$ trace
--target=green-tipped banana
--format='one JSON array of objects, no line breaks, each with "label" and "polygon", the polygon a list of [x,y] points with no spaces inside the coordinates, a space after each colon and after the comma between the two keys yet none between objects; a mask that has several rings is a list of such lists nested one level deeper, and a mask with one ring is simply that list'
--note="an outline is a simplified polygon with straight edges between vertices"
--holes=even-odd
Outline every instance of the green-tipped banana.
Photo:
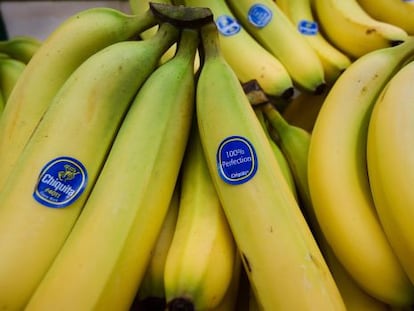
[{"label": "green-tipped banana", "polygon": [[[190,129],[194,105],[194,80],[193,65],[195,52],[198,44],[197,30],[183,30],[176,56],[153,72],[140,89],[120,128],[104,166],[79,218],[55,260],[32,297],[25,310],[128,310],[140,285],[167,212],[177,180]],[[64,282],[65,290],[61,290]]]},{"label": "green-tipped banana", "polygon": [[15,36],[6,40],[0,41],[0,52],[8,54],[9,56],[26,64],[30,61],[34,54],[35,54],[42,44],[42,41],[34,37],[26,35],[18,35],[20,36]]},{"label": "green-tipped banana", "polygon": [[196,124],[194,124],[182,166],[180,203],[177,223],[172,242],[167,256],[164,273],[165,287],[167,302],[167,309],[171,311],[186,310],[209,310],[218,306],[229,288],[233,274],[233,268],[238,252],[231,232],[207,167]]},{"label": "green-tipped banana", "polygon": [[392,46],[406,40],[408,33],[401,28],[389,23],[381,22],[368,15],[359,4],[357,0],[312,0],[315,15],[323,32],[328,40],[344,53],[354,59],[358,58],[367,53],[375,50]]},{"label": "green-tipped banana", "polygon": [[6,180],[18,158],[57,92],[73,71],[90,56],[113,43],[123,41],[133,37],[143,30],[156,24],[156,19],[149,11],[143,15],[127,15],[117,10],[103,7],[84,10],[70,17],[57,27],[41,45],[23,73],[9,99],[0,122],[0,189],[2,189]]},{"label": "green-tipped banana", "polygon": [[393,305],[405,305],[414,303],[414,288],[391,247],[377,216],[373,202],[367,174],[366,148],[367,130],[371,111],[377,97],[386,83],[414,54],[414,37],[410,37],[403,43],[397,46],[374,51],[359,58],[339,77],[327,96],[320,110],[313,129],[309,152],[308,167],[309,188],[314,209],[323,233],[338,259],[350,274],[364,290],[378,299]]},{"label": "green-tipped banana", "polygon": [[135,94],[145,80],[155,69],[162,54],[176,39],[178,31],[175,27],[165,24],[154,39],[146,41],[128,41],[116,43],[95,54],[82,64],[68,79],[56,96],[32,135],[31,139],[23,151],[0,194],[0,250],[2,257],[0,264],[0,310],[18,310],[23,307],[54,259],[76,221],[100,171],[121,122]]},{"label": "green-tipped banana", "polygon": [[414,67],[414,61],[412,61],[397,72],[392,78],[382,92],[374,106],[369,125],[367,143],[367,164],[370,184],[377,213],[390,243],[411,281],[414,282],[414,268],[412,264],[414,259],[413,218],[414,194],[410,185],[414,177],[414,150],[413,145],[414,95],[413,91]]},{"label": "green-tipped banana", "polygon": [[201,140],[211,175],[231,229],[241,254],[244,266],[259,302],[265,310],[346,310],[333,279],[295,199],[283,175],[264,132],[234,72],[224,59],[219,50],[217,29],[213,23],[202,28],[204,59],[197,85],[196,102],[198,122]]},{"label": "green-tipped banana", "polygon": [[228,0],[227,2],[240,22],[251,34],[258,41],[270,52],[279,59],[286,68],[296,86],[307,92],[316,93],[322,92],[326,84],[323,67],[318,55],[307,41],[296,29],[287,16],[278,6],[273,0]]},{"label": "green-tipped banana", "polygon": [[311,6],[311,0],[277,0],[278,5],[289,18],[295,26],[297,30],[309,43],[319,56],[324,69],[325,78],[328,84],[332,84],[338,77],[351,63],[351,59],[327,40],[321,31],[317,21],[314,16]]},{"label": "green-tipped banana", "polygon": [[146,311],[164,311],[166,307],[165,289],[164,282],[164,269],[167,256],[172,240],[176,226],[180,199],[180,195],[179,178],[178,180],[169,205],[167,214],[164,219],[160,233],[158,235],[156,243],[151,253],[151,257],[146,269],[146,271],[134,300],[134,305],[130,308]]},{"label": "green-tipped banana", "polygon": [[211,9],[215,17],[215,21],[219,31],[220,48],[224,57],[235,72],[241,82],[245,83],[255,78],[267,94],[276,97],[291,97],[293,94],[293,87],[292,80],[285,66],[271,53],[260,44],[248,32],[236,19],[225,0],[186,0],[185,3],[190,6],[203,6]]},{"label": "green-tipped banana", "polygon": [[26,67],[26,64],[16,59],[10,57],[8,58],[0,58],[0,87],[2,91],[4,98],[6,104],[11,93],[16,84],[18,80],[21,76]]}]

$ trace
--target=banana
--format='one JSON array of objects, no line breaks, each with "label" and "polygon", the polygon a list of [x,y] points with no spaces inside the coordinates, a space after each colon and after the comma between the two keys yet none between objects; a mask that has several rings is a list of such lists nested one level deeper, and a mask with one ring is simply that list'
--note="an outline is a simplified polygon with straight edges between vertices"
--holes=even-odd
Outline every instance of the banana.
[{"label": "banana", "polygon": [[320,110],[313,129],[309,150],[308,167],[308,181],[312,202],[318,221],[326,239],[340,262],[355,280],[366,292],[380,300],[393,305],[406,305],[414,302],[414,289],[391,247],[376,214],[367,176],[366,163],[366,139],[369,117],[374,102],[380,91],[392,76],[406,61],[414,56],[414,37],[409,37],[405,42],[397,46],[377,50],[369,53],[356,60],[338,79],[329,92]]},{"label": "banana", "polygon": [[164,278],[168,310],[208,310],[218,306],[230,285],[233,274],[233,268],[238,252],[231,232],[209,173],[200,140],[196,124],[194,122],[182,168],[179,212],[176,227],[171,245],[169,249],[165,265]]},{"label": "banana", "polygon": [[414,115],[412,111],[414,100],[412,85],[414,74],[414,61],[412,61],[397,72],[392,78],[382,92],[374,106],[369,125],[367,143],[367,164],[370,184],[377,213],[389,241],[411,281],[414,282],[414,268],[412,264],[414,256],[414,244],[412,239],[413,215],[412,207],[414,202],[414,196],[409,185],[414,175],[413,162],[414,150],[412,146],[413,121]]},{"label": "banana", "polygon": [[23,307],[53,260],[76,220],[86,199],[92,188],[121,122],[137,90],[157,66],[159,58],[177,37],[178,29],[166,23],[154,39],[146,41],[125,41],[114,44],[96,53],[87,60],[71,75],[53,100],[23,151],[0,194],[0,250],[2,257],[0,264],[0,310],[17,310]]},{"label": "banana", "polygon": [[[140,285],[168,209],[177,180],[190,128],[194,105],[194,79],[193,68],[194,56],[198,43],[197,30],[182,30],[177,55],[170,61],[158,67],[148,78],[139,90],[123,122],[97,181],[75,225],[47,273],[31,298],[25,310],[128,310]],[[62,281],[66,289],[62,292]]]},{"label": "banana", "polygon": [[302,35],[298,33],[295,27],[288,18],[273,0],[228,0],[227,2],[234,14],[240,21],[240,22],[251,34],[254,38],[276,57],[277,57],[286,68],[292,79],[296,87],[312,93],[321,93],[324,89],[326,84],[323,67],[319,57],[308,42]]},{"label": "banana", "polygon": [[26,64],[27,64],[40,47],[42,45],[42,41],[33,36],[25,35],[17,35],[13,37],[5,40],[0,40],[0,52],[8,54],[9,56]]},{"label": "banana", "polygon": [[1,190],[17,159],[56,93],[72,72],[85,60],[96,52],[113,43],[126,40],[144,29],[156,24],[156,19],[149,11],[143,15],[127,15],[117,10],[104,7],[86,9],[70,17],[57,27],[41,45],[27,66],[11,94],[0,121],[0,188]]},{"label": "banana", "polygon": [[330,43],[320,31],[318,23],[313,14],[311,6],[311,0],[277,0],[276,2],[279,7],[289,18],[296,27],[297,31],[306,38],[306,39],[319,56],[323,66],[325,79],[328,84],[333,84],[339,76],[351,63],[350,58]]},{"label": "banana", "polygon": [[331,42],[339,49],[354,60],[367,53],[378,49],[392,46],[406,40],[408,33],[401,28],[394,25],[376,20],[369,15],[364,11],[356,0],[341,1],[339,0],[312,0],[315,14],[321,28],[327,39]]},{"label": "banana", "polygon": [[408,2],[403,1],[399,0],[384,0],[380,1],[360,0],[356,0],[359,4],[369,15],[378,20],[391,24],[395,25],[403,29],[410,35],[414,35],[414,21],[413,17],[414,13],[414,7]]},{"label": "banana", "polygon": [[26,64],[19,60],[9,57],[5,58],[0,58],[0,87],[2,91],[4,98],[6,104],[8,99],[12,91],[18,80],[25,69],[26,68]]},{"label": "banana", "polygon": [[208,7],[214,15],[216,24],[220,32],[219,33],[220,48],[225,59],[230,65],[242,84],[255,79],[269,96],[289,98],[293,95],[293,85],[292,80],[285,66],[272,54],[256,41],[236,19],[225,0],[186,0],[185,4],[189,6],[201,6]]},{"label": "banana", "polygon": [[162,225],[161,231],[158,235],[156,243],[151,253],[150,261],[146,267],[146,271],[134,300],[131,310],[144,310],[161,311],[165,310],[166,304],[164,284],[164,271],[165,263],[168,252],[174,233],[177,220],[180,195],[179,194],[179,187],[178,182],[175,188],[169,205],[167,214]]},{"label": "banana", "polygon": [[232,232],[242,257],[242,261],[257,299],[265,310],[345,310],[342,300],[325,262],[282,173],[265,134],[236,75],[220,53],[218,38],[218,31],[214,22],[201,28],[203,54],[205,55],[196,88],[196,109],[201,140],[211,175]]}]

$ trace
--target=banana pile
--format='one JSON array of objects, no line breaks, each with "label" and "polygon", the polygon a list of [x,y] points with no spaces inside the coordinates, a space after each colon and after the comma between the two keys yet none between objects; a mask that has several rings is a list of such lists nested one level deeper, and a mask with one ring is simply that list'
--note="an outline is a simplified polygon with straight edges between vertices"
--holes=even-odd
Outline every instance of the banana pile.
[{"label": "banana pile", "polygon": [[115,310],[222,311],[287,310],[344,311],[384,310],[407,311],[414,309],[414,244],[413,240],[414,196],[411,186],[414,175],[414,91],[414,6],[407,1],[261,0],[222,0],[148,1],[130,0],[131,14],[104,7],[85,9],[63,21],[42,43],[23,37],[8,40],[16,44],[0,43],[0,83],[4,101],[2,62],[13,59],[24,65],[8,91],[0,119],[0,310],[16,311]]}]

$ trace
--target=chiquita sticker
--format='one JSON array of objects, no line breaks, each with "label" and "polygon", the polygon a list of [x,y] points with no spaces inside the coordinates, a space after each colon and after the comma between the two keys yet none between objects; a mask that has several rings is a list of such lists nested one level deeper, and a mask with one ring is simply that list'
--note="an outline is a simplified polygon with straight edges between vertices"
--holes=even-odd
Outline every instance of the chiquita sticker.
[{"label": "chiquita sticker", "polygon": [[48,207],[56,208],[60,208],[68,206],[74,202],[83,192],[87,183],[87,172],[84,166],[76,159],[69,157],[60,157],[54,159],[46,164],[39,176],[37,185],[33,194],[34,198],[40,203]]},{"label": "chiquita sticker", "polygon": [[246,138],[239,136],[230,136],[222,141],[218,148],[216,157],[219,174],[226,183],[236,185],[244,183],[250,180],[255,174],[258,166],[256,153],[253,146]]},{"label": "chiquita sticker", "polygon": [[272,11],[266,6],[262,4],[254,4],[249,8],[248,15],[248,21],[253,25],[258,28],[262,28],[269,24],[272,18]]}]

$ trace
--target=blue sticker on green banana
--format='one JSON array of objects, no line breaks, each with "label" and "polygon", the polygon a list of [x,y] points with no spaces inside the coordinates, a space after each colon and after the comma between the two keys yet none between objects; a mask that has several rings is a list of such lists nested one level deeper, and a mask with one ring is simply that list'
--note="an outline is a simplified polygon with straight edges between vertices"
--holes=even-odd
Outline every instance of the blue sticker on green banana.
[{"label": "blue sticker on green banana", "polygon": [[220,15],[216,20],[216,24],[219,31],[223,36],[231,36],[236,34],[240,32],[241,28],[240,24],[232,17],[227,15]]},{"label": "blue sticker on green banana", "polygon": [[218,171],[222,179],[227,183],[235,185],[244,183],[250,180],[256,174],[258,163],[256,153],[253,146],[246,138],[239,136],[230,136],[223,140],[219,145],[216,156]]},{"label": "blue sticker on green banana", "polygon": [[48,207],[56,208],[60,208],[68,206],[74,202],[82,193],[86,186],[88,177],[86,169],[81,162],[71,157],[59,157],[52,160],[46,164],[40,173],[37,184],[34,191],[33,196],[39,203]]}]

